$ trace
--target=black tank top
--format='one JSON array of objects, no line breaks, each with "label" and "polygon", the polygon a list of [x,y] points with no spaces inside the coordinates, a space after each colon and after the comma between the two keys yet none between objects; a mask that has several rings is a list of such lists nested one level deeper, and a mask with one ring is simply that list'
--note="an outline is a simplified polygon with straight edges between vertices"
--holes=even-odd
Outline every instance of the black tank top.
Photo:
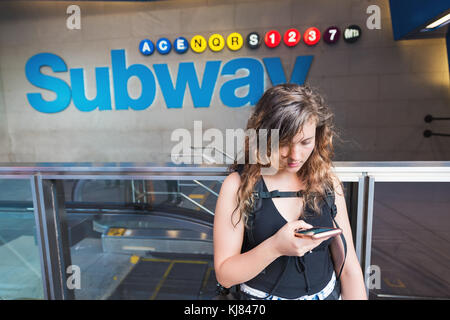
[{"label": "black tank top", "polygon": [[[286,298],[295,298],[320,292],[328,283],[331,280],[334,270],[332,258],[329,252],[329,246],[332,240],[329,239],[323,242],[310,253],[305,254],[303,257],[292,257],[282,256],[276,259],[254,278],[246,282],[247,286],[266,292],[270,292],[274,295]],[[252,249],[277,232],[280,228],[284,226],[287,222],[280,214],[271,198],[263,198],[261,206],[252,213],[250,229],[246,228],[241,253],[246,252]],[[329,227],[333,227],[333,223],[329,208],[325,201],[322,202],[320,214],[314,212],[307,205],[300,219],[314,226]],[[269,191],[262,177],[257,183],[262,184],[262,188],[265,193]],[[280,277],[281,272],[283,275],[275,290],[271,292]]]}]

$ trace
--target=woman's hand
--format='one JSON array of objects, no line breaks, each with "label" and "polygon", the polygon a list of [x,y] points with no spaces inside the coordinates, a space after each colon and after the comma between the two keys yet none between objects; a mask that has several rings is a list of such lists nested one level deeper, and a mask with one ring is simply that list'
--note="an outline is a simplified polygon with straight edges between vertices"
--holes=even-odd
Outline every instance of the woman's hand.
[{"label": "woman's hand", "polygon": [[316,239],[306,238],[300,238],[295,236],[295,231],[298,229],[308,229],[314,227],[302,220],[298,220],[290,222],[286,223],[276,234],[272,236],[275,249],[278,255],[283,256],[297,256],[301,257],[306,253],[310,251],[322,243],[323,241],[329,238]]}]

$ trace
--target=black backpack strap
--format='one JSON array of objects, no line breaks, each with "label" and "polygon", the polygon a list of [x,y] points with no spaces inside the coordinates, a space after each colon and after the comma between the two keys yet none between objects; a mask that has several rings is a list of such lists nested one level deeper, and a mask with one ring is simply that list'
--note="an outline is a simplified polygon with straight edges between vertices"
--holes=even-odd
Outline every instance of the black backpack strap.
[{"label": "black backpack strap", "polygon": [[262,199],[274,198],[287,197],[303,197],[303,192],[302,190],[295,192],[291,191],[287,192],[281,192],[278,190],[269,191],[264,191],[263,182],[261,178],[255,185],[253,195],[256,202],[253,211],[249,214],[248,221],[248,226],[249,226],[248,230],[249,240],[254,243],[253,231],[252,230],[255,217],[255,213],[261,208],[262,204]]},{"label": "black backpack strap", "polygon": [[[334,223],[337,228],[340,228],[338,224],[335,219],[335,218],[337,214],[337,208],[335,202],[335,197],[334,190],[327,190],[326,193],[326,197],[325,199],[329,209],[330,209],[330,214]],[[342,242],[344,251],[344,259],[342,263],[342,265],[339,272],[337,276],[338,281],[339,280],[343,270],[347,253],[347,246],[345,238],[342,232],[339,236]]]},{"label": "black backpack strap", "polygon": [[241,175],[244,168],[244,165],[242,164],[238,164],[235,169],[234,171],[238,172],[239,174],[240,175]]},{"label": "black backpack strap", "polygon": [[296,191],[286,191],[272,190],[274,191],[266,192],[262,191],[256,192],[254,193],[256,198],[260,198],[262,199],[267,198],[271,198],[290,197],[303,197],[304,192],[302,191],[304,190]]}]

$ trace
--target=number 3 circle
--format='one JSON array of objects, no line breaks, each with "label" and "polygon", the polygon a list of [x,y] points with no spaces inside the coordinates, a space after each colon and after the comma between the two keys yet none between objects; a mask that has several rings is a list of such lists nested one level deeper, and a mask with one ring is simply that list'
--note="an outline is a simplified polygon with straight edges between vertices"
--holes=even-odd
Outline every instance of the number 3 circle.
[{"label": "number 3 circle", "polygon": [[304,34],[304,41],[306,44],[311,46],[317,44],[319,41],[321,36],[320,32],[317,28],[313,27],[311,27],[306,30]]}]

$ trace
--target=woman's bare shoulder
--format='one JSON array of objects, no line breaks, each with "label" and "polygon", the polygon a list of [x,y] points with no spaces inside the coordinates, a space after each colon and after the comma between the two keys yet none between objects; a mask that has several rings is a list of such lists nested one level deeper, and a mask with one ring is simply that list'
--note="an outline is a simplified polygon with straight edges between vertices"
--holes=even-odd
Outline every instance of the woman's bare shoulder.
[{"label": "woman's bare shoulder", "polygon": [[238,191],[240,184],[240,177],[237,172],[233,172],[226,177],[221,187],[218,199],[217,199],[215,215],[215,221],[218,221],[224,217],[228,217],[231,215],[238,203]]},{"label": "woman's bare shoulder", "polygon": [[232,172],[226,177],[222,185],[222,190],[225,192],[237,192],[238,189],[241,183],[241,179],[239,173],[237,172]]}]

